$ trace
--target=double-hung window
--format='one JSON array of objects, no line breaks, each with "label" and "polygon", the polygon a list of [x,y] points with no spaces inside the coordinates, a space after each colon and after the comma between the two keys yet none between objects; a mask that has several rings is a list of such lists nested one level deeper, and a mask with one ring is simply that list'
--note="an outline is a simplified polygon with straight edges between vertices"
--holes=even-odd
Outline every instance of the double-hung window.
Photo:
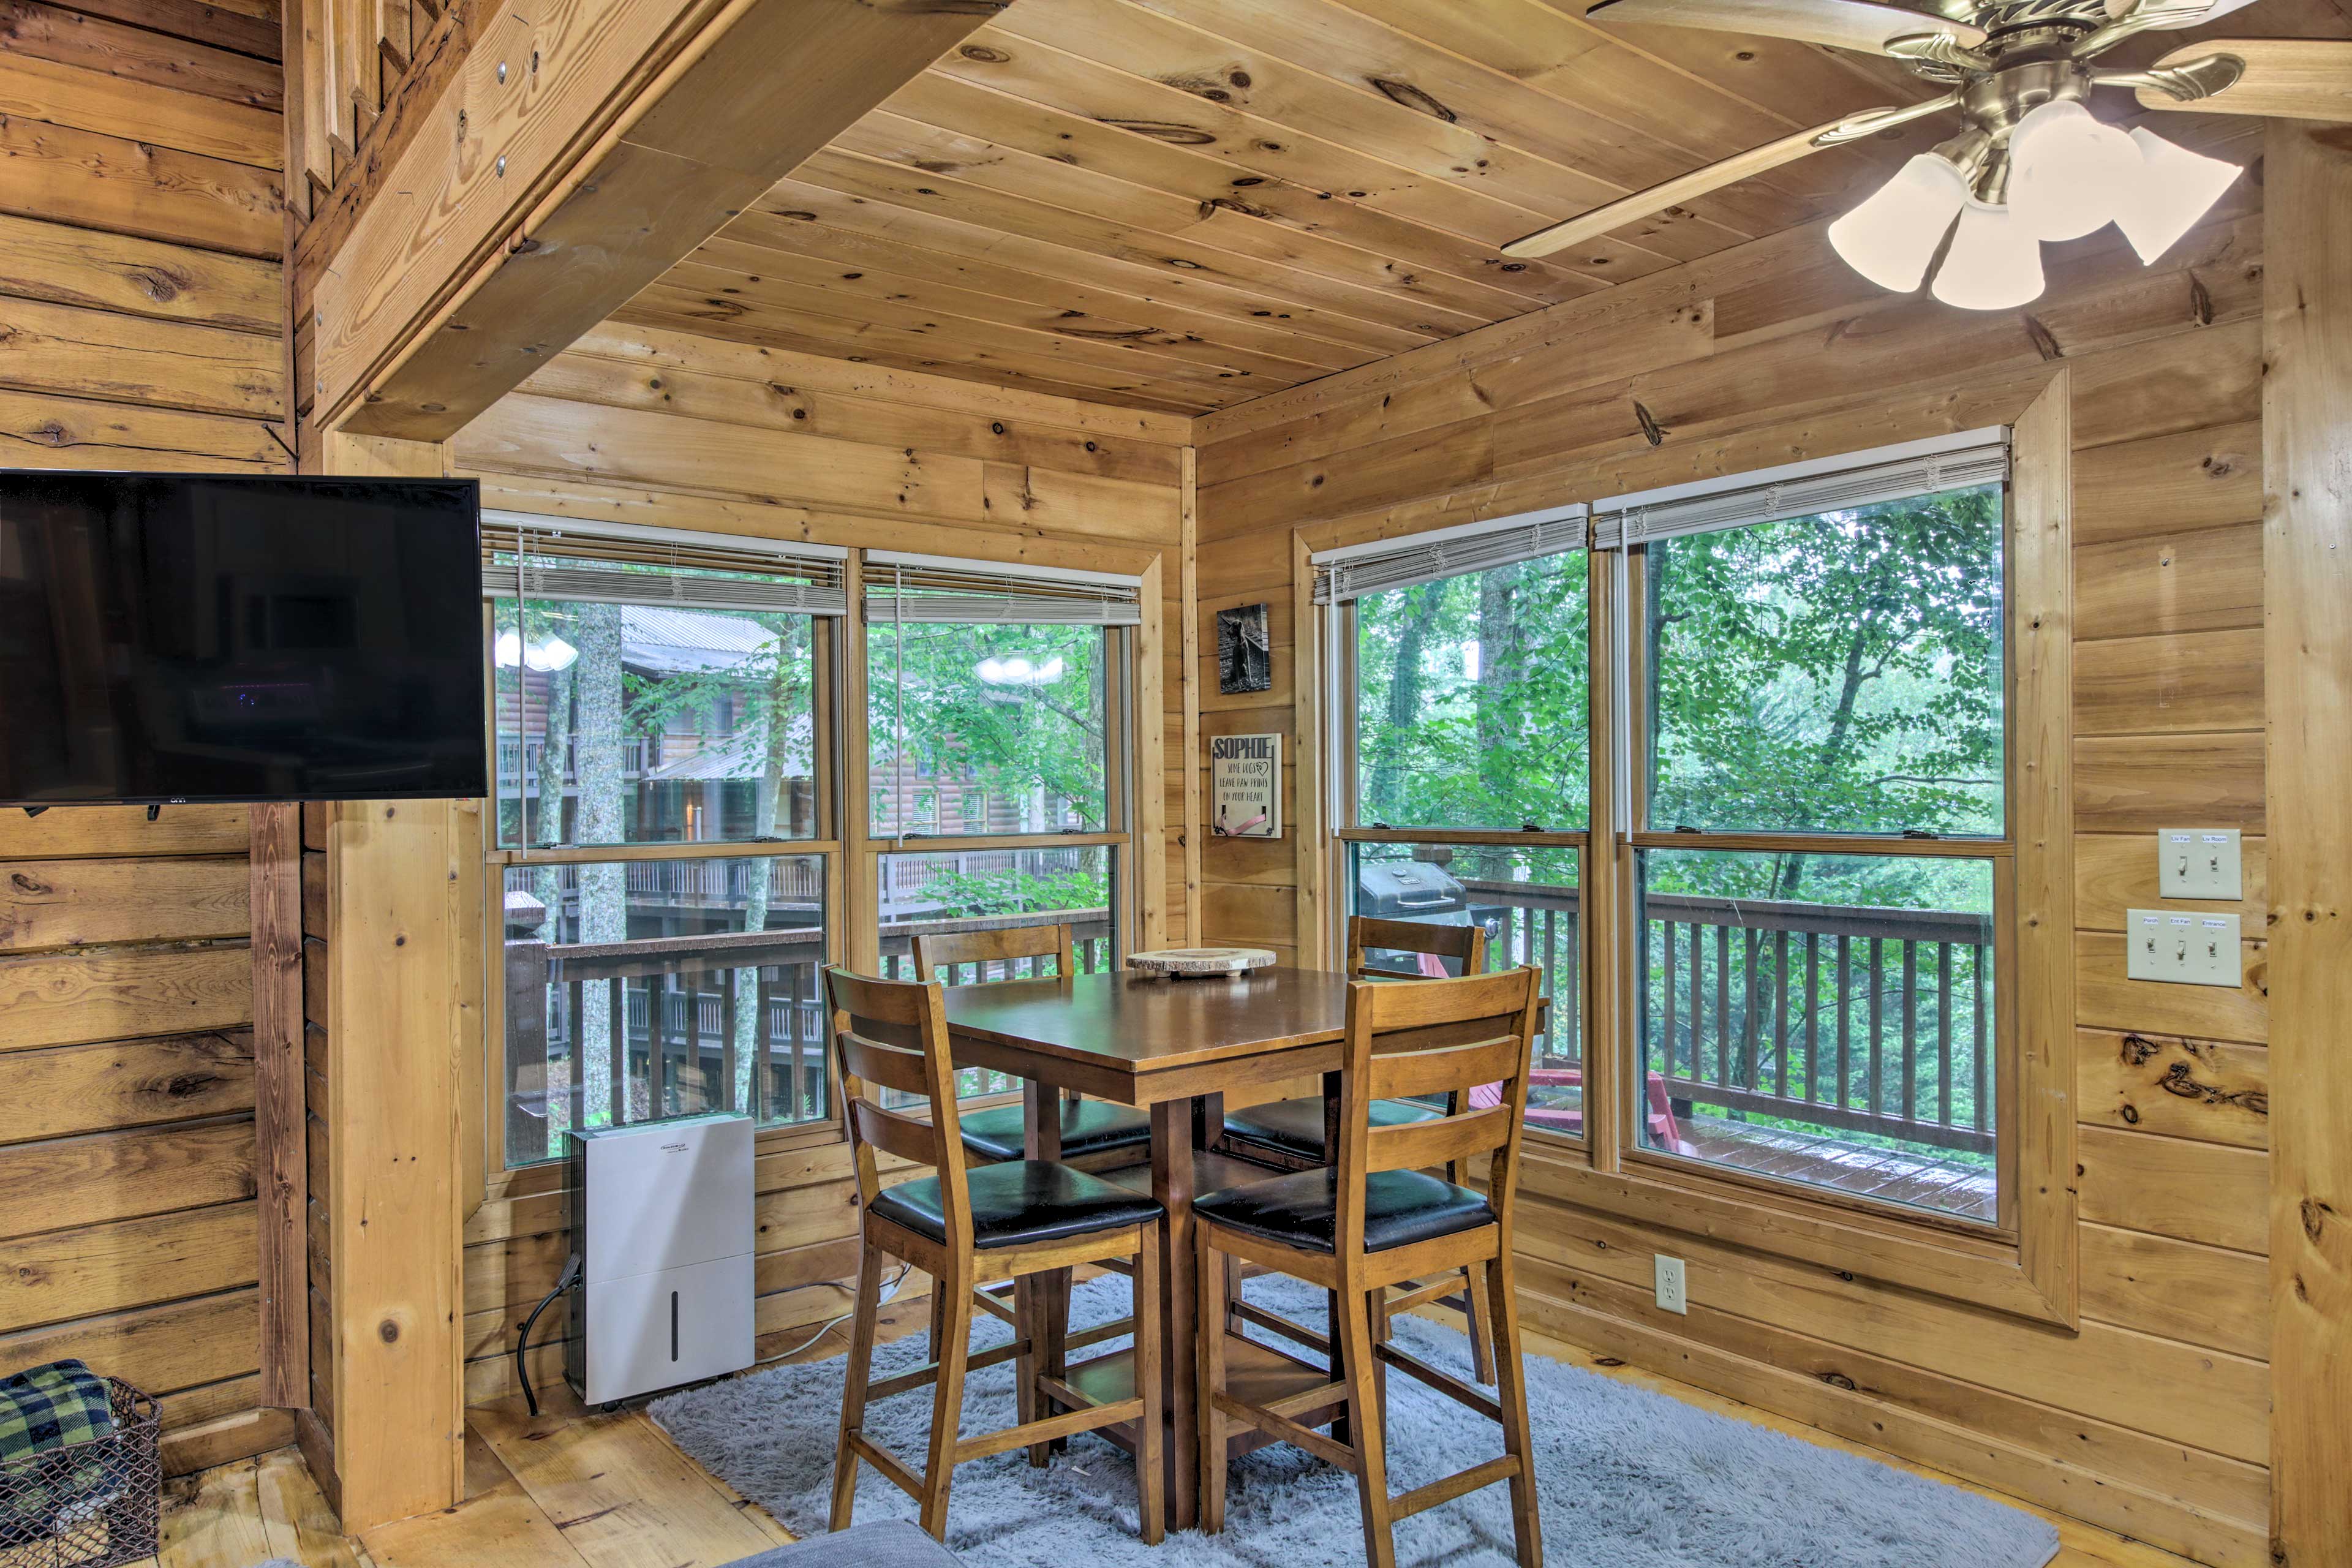
[{"label": "double-hung window", "polygon": [[1752,1179],[1867,1198],[1990,1225],[2002,1222],[2003,957],[2011,886],[2006,689],[2005,431],[1990,429],[1598,503],[1594,528],[1616,600],[1621,868],[1628,902],[1622,951],[1629,1149]]},{"label": "double-hung window", "polygon": [[[882,973],[912,978],[915,935],[1067,922],[1073,929],[1076,966],[1084,973],[1116,968],[1123,947],[1133,858],[1129,741],[1133,628],[1141,622],[1139,579],[1106,574],[1014,566],[870,551],[864,567],[865,690],[870,843]],[[1006,1091],[1014,1082],[973,1069],[960,1080],[966,1096]],[[1024,959],[1011,965],[1015,975],[1051,972]],[[947,982],[991,979],[964,967]]]},{"label": "double-hung window", "polygon": [[[1529,1100],[1529,1123],[1571,1137],[1583,1133],[1580,858],[1586,848],[1589,811],[1589,563],[1582,506],[1318,554],[1315,598],[1322,605],[1339,700],[1333,704],[1333,812],[1341,909],[1354,915],[1485,929],[1488,968],[1539,964],[1549,1005]],[[1371,956],[1381,966],[1433,973],[1436,967],[1401,952]]]},{"label": "double-hung window", "polygon": [[484,521],[483,586],[491,635],[496,791],[487,844],[489,890],[502,944],[503,1148],[510,1166],[560,1156],[564,1131],[709,1110],[748,1111],[763,1127],[824,1121],[834,1113],[817,972],[835,954],[830,910],[837,885],[833,670],[845,598],[845,551],[744,538],[491,513]]}]

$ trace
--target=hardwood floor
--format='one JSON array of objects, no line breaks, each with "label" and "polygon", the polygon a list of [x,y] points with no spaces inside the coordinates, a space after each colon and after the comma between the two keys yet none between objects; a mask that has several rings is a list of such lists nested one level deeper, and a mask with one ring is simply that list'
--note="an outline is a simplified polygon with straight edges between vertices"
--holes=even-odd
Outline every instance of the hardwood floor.
[{"label": "hardwood floor", "polygon": [[[331,1515],[295,1450],[289,1448],[178,1479],[167,1486],[160,1568],[249,1568],[275,1557],[315,1568],[715,1568],[793,1539],[772,1517],[688,1458],[640,1411],[592,1414],[559,1386],[534,1420],[518,1396],[475,1407],[468,1415],[467,1500],[457,1508],[380,1527],[353,1541],[335,1533]],[[1828,1447],[1863,1453],[1948,1482],[1949,1477],[1545,1336],[1529,1334],[1528,1350]],[[2187,1560],[2073,1521],[2057,1519],[2063,1547],[2052,1568],[2187,1568]],[[842,1330],[835,1329],[793,1359],[823,1359],[845,1350]],[[921,1329],[922,1312],[908,1311],[884,1328],[889,1336]]]}]

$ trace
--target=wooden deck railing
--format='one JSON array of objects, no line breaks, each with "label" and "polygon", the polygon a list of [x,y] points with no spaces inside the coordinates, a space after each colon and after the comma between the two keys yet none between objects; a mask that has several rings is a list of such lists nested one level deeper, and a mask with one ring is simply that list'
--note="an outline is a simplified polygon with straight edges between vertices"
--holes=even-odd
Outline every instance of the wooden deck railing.
[{"label": "wooden deck railing", "polygon": [[[583,1073],[588,1026],[601,1019],[611,1069],[600,1112],[616,1124],[704,1110],[742,1110],[769,1125],[823,1119],[832,1113],[832,1081],[818,973],[825,953],[823,931],[808,928],[563,944],[524,939],[505,943],[508,1096],[507,1145],[510,1160],[545,1157],[560,1127],[587,1123],[589,1087]],[[1017,927],[1053,918],[1072,921],[1079,966],[1090,973],[1114,963],[1108,910],[1097,909],[1046,916],[1021,914],[910,921],[883,928],[883,972],[895,978],[912,978],[911,942],[914,934]],[[1017,1080],[975,1070],[963,1076],[966,1097],[1017,1088]],[[741,1059],[737,1018],[745,1006],[754,1009],[751,1062]],[[965,965],[950,983],[984,978]],[[551,1114],[557,1100],[567,1108],[560,1121]]]},{"label": "wooden deck railing", "polygon": [[[1990,1152],[1997,1141],[1990,1044],[1994,1024],[1990,920],[1966,913],[1657,894],[1647,897],[1642,984],[1647,1001],[1647,1062],[1677,1104],[1714,1107],[1836,1131],[1880,1134],[1941,1148]],[[1580,1066],[1580,893],[1575,887],[1474,879],[1465,883],[1473,918],[1487,928],[1491,964],[1538,963],[1552,1003],[1550,1037],[1539,1043],[1539,1068]]]}]

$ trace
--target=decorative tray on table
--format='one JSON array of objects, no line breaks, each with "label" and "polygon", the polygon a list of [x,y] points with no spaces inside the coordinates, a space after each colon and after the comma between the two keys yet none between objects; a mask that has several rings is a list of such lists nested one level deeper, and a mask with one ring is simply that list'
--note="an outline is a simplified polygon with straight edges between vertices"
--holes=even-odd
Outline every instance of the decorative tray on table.
[{"label": "decorative tray on table", "polygon": [[1145,951],[1127,954],[1128,967],[1173,979],[1213,977],[1234,978],[1274,964],[1277,957],[1271,950],[1242,947],[1192,947]]}]

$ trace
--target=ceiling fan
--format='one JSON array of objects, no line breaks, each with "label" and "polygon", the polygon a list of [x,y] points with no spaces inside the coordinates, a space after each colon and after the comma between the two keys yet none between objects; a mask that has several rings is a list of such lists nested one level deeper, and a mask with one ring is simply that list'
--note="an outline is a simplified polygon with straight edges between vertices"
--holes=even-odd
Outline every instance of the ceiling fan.
[{"label": "ceiling fan", "polygon": [[1835,251],[1866,279],[1895,292],[1916,289],[1941,249],[1931,293],[1954,307],[2006,310],[2031,301],[2042,289],[2039,243],[2080,237],[2114,220],[2145,262],[2152,262],[2199,221],[2242,171],[2136,127],[2128,134],[2093,117],[2085,103],[2098,89],[2131,89],[2145,108],[2337,121],[2352,120],[2352,40],[2230,39],[2178,48],[2144,69],[2099,69],[2093,59],[2142,31],[2187,27],[2234,12],[2252,0],[1918,0],[1916,6],[1870,0],[1603,0],[1586,13],[1595,23],[1682,26],[1769,37],[1891,57],[1948,91],[1914,104],[1864,110],[1726,159],[1510,242],[1502,252],[1516,258],[1548,255],[1819,151],[1947,110],[1962,119],[1958,133],[1918,156],[1827,230]]}]

